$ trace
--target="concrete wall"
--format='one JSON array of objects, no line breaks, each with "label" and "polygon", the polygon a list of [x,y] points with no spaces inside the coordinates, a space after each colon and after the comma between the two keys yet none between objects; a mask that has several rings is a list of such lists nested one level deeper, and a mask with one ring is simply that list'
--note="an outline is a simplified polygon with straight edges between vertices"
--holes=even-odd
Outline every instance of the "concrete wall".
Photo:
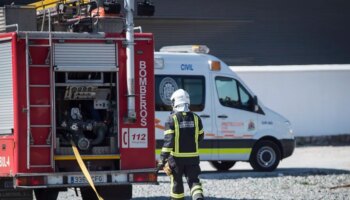
[{"label": "concrete wall", "polygon": [[341,134],[350,134],[350,65],[306,65],[302,66],[270,66],[248,67],[230,67],[235,71],[266,106],[278,112],[288,118],[292,123],[296,136],[332,135]]}]

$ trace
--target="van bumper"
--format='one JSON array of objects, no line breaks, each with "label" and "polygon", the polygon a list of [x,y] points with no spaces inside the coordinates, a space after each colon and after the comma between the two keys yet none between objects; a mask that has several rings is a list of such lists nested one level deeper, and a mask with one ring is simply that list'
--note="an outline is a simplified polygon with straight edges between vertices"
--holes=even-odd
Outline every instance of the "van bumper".
[{"label": "van bumper", "polygon": [[291,156],[294,151],[296,144],[295,139],[282,139],[281,142],[282,147],[283,151],[282,159],[287,157]]}]

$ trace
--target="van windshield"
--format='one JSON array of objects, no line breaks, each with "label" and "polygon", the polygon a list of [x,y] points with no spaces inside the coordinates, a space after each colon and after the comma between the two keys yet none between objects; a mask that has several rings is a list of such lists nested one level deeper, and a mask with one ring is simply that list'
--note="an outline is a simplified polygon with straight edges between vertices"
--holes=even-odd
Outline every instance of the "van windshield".
[{"label": "van windshield", "polygon": [[189,94],[191,103],[190,108],[191,111],[201,111],[204,109],[205,101],[205,80],[204,76],[187,76],[159,75],[155,75],[155,88],[156,106],[155,104],[156,111],[172,111],[172,108],[170,98],[173,92],[178,89],[182,89],[186,90]]}]

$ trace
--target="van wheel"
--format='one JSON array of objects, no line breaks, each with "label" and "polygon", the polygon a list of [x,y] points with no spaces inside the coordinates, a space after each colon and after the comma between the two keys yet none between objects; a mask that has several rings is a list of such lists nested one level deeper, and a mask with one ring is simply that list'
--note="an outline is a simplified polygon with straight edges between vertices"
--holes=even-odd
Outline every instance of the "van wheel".
[{"label": "van wheel", "polygon": [[281,153],[279,147],[274,142],[266,140],[262,140],[264,141],[259,141],[254,147],[252,153],[250,157],[250,164],[253,168],[254,170],[259,171],[272,171],[276,169],[281,159]]},{"label": "van wheel", "polygon": [[226,171],[228,170],[235,165],[236,162],[234,161],[210,161],[211,166],[215,168],[219,171]]}]

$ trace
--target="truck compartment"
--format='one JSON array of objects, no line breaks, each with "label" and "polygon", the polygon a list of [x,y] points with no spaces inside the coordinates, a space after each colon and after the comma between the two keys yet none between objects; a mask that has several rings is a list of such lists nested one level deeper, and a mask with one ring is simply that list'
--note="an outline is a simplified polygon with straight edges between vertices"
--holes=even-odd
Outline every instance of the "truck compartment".
[{"label": "truck compartment", "polygon": [[117,101],[117,72],[55,72],[55,110],[61,112],[55,112],[56,134],[55,162],[56,170],[61,172],[72,171],[81,171],[73,156],[72,145],[73,141],[78,148],[81,155],[88,161],[86,162],[88,169],[93,171],[110,170],[119,170],[118,130]]}]

